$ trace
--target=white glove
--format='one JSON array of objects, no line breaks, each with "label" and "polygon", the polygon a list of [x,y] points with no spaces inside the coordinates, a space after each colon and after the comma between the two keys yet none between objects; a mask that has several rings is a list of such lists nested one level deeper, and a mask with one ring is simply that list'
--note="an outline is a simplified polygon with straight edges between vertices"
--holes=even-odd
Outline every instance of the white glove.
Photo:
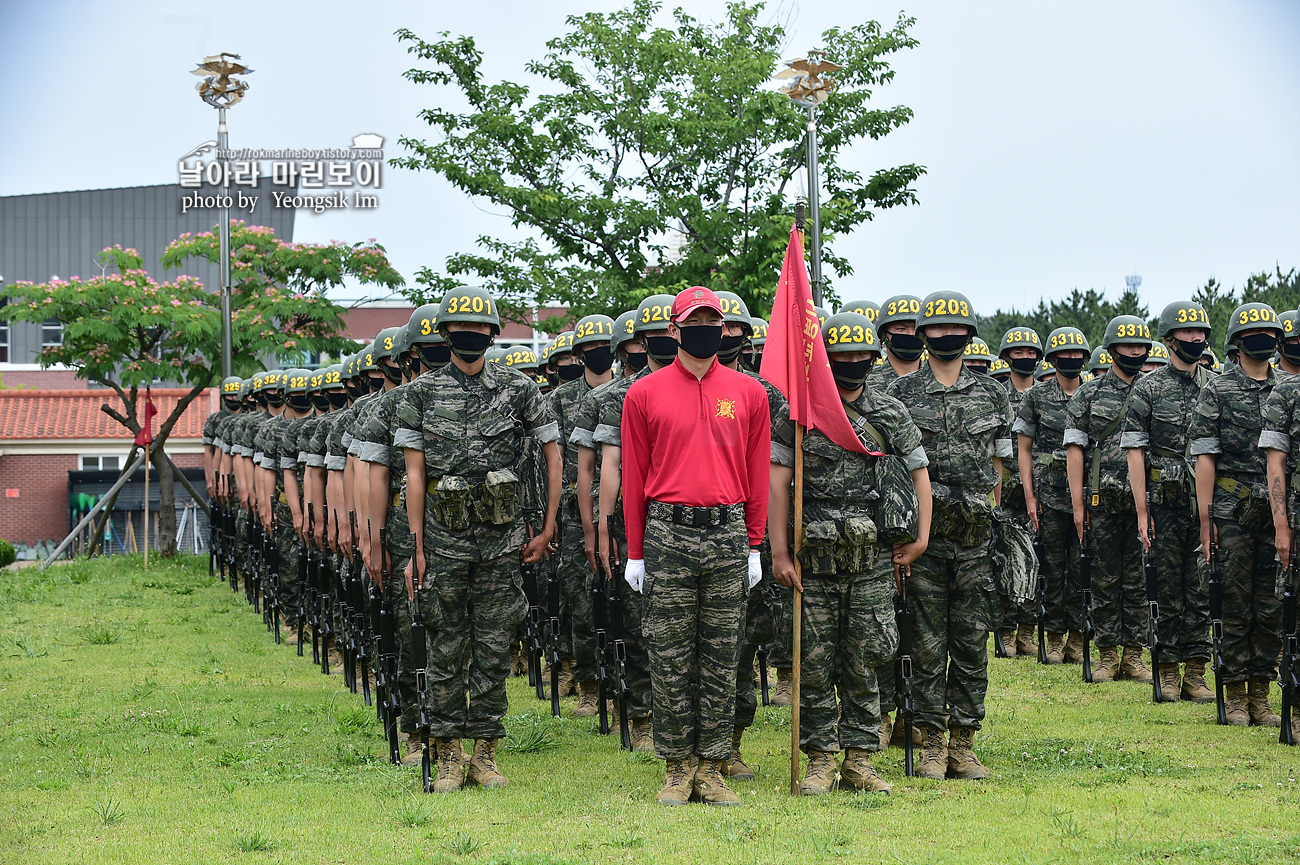
[{"label": "white glove", "polygon": [[635,592],[642,593],[645,574],[645,566],[644,559],[629,559],[626,563],[624,579]]},{"label": "white glove", "polygon": [[752,590],[760,581],[762,577],[762,570],[759,550],[751,550],[748,555],[748,588]]}]

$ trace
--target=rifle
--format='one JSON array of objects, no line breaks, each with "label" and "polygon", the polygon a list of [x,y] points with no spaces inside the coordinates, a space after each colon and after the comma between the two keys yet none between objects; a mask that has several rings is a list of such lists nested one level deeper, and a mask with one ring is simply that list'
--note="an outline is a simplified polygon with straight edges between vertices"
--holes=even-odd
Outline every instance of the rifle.
[{"label": "rifle", "polygon": [[524,646],[527,657],[529,685],[535,689],[538,700],[545,700],[544,687],[541,674],[543,649],[543,634],[542,613],[538,595],[539,590],[536,564],[525,563],[521,565],[523,585],[528,605],[528,611],[525,621]]},{"label": "rifle", "polygon": [[630,681],[627,670],[627,649],[625,639],[624,604],[618,564],[618,549],[617,540],[610,535],[610,556],[609,623],[613,641],[615,668],[615,698],[617,702],[621,748],[630,752],[632,749],[628,713],[628,705],[630,698]]},{"label": "rifle", "polygon": [[607,624],[608,610],[604,575],[598,571],[592,585],[593,619],[593,629],[595,633],[598,693],[598,708],[599,726],[601,735],[608,735],[610,730],[607,706],[607,682],[610,676],[608,664],[608,637]]},{"label": "rifle", "polygon": [[1083,531],[1080,547],[1080,565],[1082,636],[1083,644],[1083,682],[1092,684],[1093,680],[1090,652],[1094,629],[1092,617],[1092,579],[1091,574],[1092,554],[1090,541],[1091,537],[1091,510],[1096,504],[1094,497],[1099,498],[1099,494],[1093,492],[1086,483],[1083,489],[1084,497],[1084,514]]},{"label": "rifle", "polygon": [[280,625],[281,609],[280,578],[279,572],[280,562],[279,550],[275,537],[277,526],[273,518],[271,527],[264,536],[266,569],[268,590],[266,592],[267,602],[266,607],[269,620],[269,629],[273,632],[275,644],[279,645],[281,641]]},{"label": "rifle", "polygon": [[[421,738],[422,750],[422,777],[424,792],[429,793],[433,792],[433,787],[429,741],[431,729],[431,723],[426,706],[427,674],[427,648],[420,596],[423,574],[415,567],[412,607],[414,615],[411,624],[412,662],[415,679],[419,712],[417,726],[417,735]],[[415,534],[412,533],[412,547],[417,550]]]},{"label": "rifle", "polygon": [[1040,505],[1038,512],[1038,529],[1035,533],[1033,542],[1035,554],[1039,562],[1039,567],[1036,583],[1037,628],[1038,648],[1038,661],[1042,666],[1048,663],[1046,640],[1047,603],[1046,594],[1046,576],[1044,564],[1046,560],[1046,548],[1042,536],[1042,524],[1041,520],[1042,510]]},{"label": "rifle", "polygon": [[219,499],[214,495],[210,499],[209,534],[208,540],[209,554],[209,577],[213,576],[219,571],[221,578],[225,581],[226,575],[225,563],[221,553],[221,528],[223,520],[222,507]]},{"label": "rifle", "polygon": [[247,603],[253,607],[255,612],[260,612],[257,597],[257,589],[259,565],[258,559],[260,547],[260,535],[262,528],[259,519],[255,511],[249,514],[248,525],[248,572],[245,576],[245,591]]},{"label": "rifle", "polygon": [[373,586],[357,545],[357,524],[354,511],[349,511],[349,518],[352,535],[352,568],[353,610],[354,618],[352,626],[353,652],[354,661],[353,666],[354,677],[352,691],[356,693],[357,680],[359,677],[364,703],[368,706],[372,705],[369,680],[369,649],[371,636],[367,628],[368,621],[367,614],[370,598],[369,587]]},{"label": "rifle", "polygon": [[[381,553],[381,570],[380,581],[383,587],[377,592],[372,592],[372,615],[379,638],[378,655],[375,666],[377,706],[388,742],[390,761],[395,765],[400,764],[402,756],[399,739],[400,706],[397,696],[395,613],[385,593],[391,576],[387,570],[387,559]],[[388,526],[380,528],[381,543],[386,550]]]},{"label": "rifle", "polygon": [[763,706],[770,706],[769,675],[768,662],[769,652],[765,644],[759,644],[756,649],[756,660],[758,665],[761,702]]},{"label": "rifle", "polygon": [[1296,549],[1293,543],[1288,569],[1285,573],[1282,607],[1282,633],[1283,641],[1279,675],[1282,692],[1281,713],[1282,717],[1279,743],[1291,746],[1296,744],[1292,717],[1296,707],[1297,691],[1300,687],[1300,660],[1296,657],[1300,648],[1300,640],[1297,635],[1297,560]]},{"label": "rifle", "polygon": [[298,560],[298,593],[297,616],[297,656],[302,657],[304,653],[303,645],[305,634],[307,611],[306,600],[307,596],[308,566],[308,543],[300,541]]},{"label": "rifle", "polygon": [[913,692],[913,671],[912,656],[914,633],[914,615],[909,605],[906,584],[910,574],[910,566],[895,565],[894,570],[897,592],[895,603],[896,620],[899,633],[899,646],[896,658],[896,701],[898,713],[904,723],[904,768],[906,777],[914,777],[913,729],[915,716],[915,704]]},{"label": "rifle", "polygon": [[[318,615],[320,638],[320,656],[319,660],[322,674],[329,675],[330,671],[329,660],[330,643],[333,636],[333,611],[332,604],[333,582],[331,571],[333,561],[332,556],[328,554],[328,541],[322,552],[321,566],[322,570],[318,575],[318,581],[320,605]],[[329,508],[323,508],[322,517],[326,538],[330,537],[328,521]]]},{"label": "rifle", "polygon": [[1222,652],[1223,626],[1222,615],[1222,585],[1218,569],[1218,550],[1217,543],[1212,539],[1210,547],[1208,590],[1211,621],[1212,651],[1213,655],[1212,664],[1215,676],[1217,720],[1220,725],[1227,725],[1224,676],[1225,672],[1225,664]]},{"label": "rifle", "polygon": [[547,581],[548,605],[548,620],[547,651],[550,670],[550,690],[551,708],[553,717],[560,717],[559,679],[562,663],[560,625],[560,581],[553,562],[551,561]]},{"label": "rifle", "polygon": [[320,556],[315,546],[314,537],[315,511],[313,503],[307,503],[308,522],[307,567],[306,591],[308,614],[312,632],[312,651],[313,663],[320,664],[320,635],[319,596]]},{"label": "rifle", "polygon": [[1147,598],[1149,631],[1149,645],[1153,670],[1153,703],[1163,703],[1162,687],[1159,672],[1161,645],[1158,627],[1159,612],[1158,593],[1158,576],[1156,562],[1144,551],[1143,556]]}]

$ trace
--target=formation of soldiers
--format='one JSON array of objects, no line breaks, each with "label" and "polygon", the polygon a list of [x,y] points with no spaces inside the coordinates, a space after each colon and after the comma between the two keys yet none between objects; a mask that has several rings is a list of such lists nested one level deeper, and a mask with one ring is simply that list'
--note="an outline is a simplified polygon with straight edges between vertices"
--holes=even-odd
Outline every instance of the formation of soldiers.
[{"label": "formation of soldiers", "polygon": [[[907,773],[935,779],[989,777],[972,747],[985,711],[989,636],[997,656],[1082,665],[1087,683],[1126,679],[1150,684],[1156,701],[1216,702],[1221,724],[1279,726],[1284,743],[1297,734],[1296,571],[1291,525],[1300,501],[1300,315],[1245,303],[1230,318],[1223,368],[1209,347],[1210,321],[1201,305],[1183,300],[1164,308],[1154,338],[1141,318],[1118,316],[1095,348],[1077,328],[1009,328],[993,353],[965,296],[954,292],[845,303],[835,315],[817,310],[836,386],[861,448],[848,450],[817,430],[797,430],[783,395],[759,376],[768,328],[735,293],[717,292],[723,321],[716,359],[764,385],[771,419],[771,495],[760,582],[744,596],[736,669],[723,711],[735,714],[729,759],[670,758],[661,803],[739,804],[727,783],[755,779],[740,750],[758,702],[792,703],[794,587],[801,591],[801,748],[808,757],[800,792],[816,796],[838,787],[887,792],[869,759],[892,742],[907,748]],[[675,719],[652,700],[651,658],[671,666],[674,652],[642,627],[652,588],[629,573],[622,496],[623,405],[632,384],[676,362],[680,345],[669,333],[674,296],[654,294],[620,316],[587,315],[543,350],[492,347],[501,326],[494,297],[463,287],[380,333],[364,350],[322,369],[275,370],[222,382],[223,407],[205,426],[208,489],[214,503],[212,560],[285,640],[376,706],[394,763],[421,764],[428,792],[508,784],[498,761],[509,675],[526,675],[557,716],[570,695],[575,717],[599,717],[602,734],[618,728],[625,748],[668,755]],[[1284,719],[1269,705],[1272,682],[1281,683]],[[802,461],[802,500],[792,501],[796,456]],[[1018,539],[1034,553],[1015,559]]]}]

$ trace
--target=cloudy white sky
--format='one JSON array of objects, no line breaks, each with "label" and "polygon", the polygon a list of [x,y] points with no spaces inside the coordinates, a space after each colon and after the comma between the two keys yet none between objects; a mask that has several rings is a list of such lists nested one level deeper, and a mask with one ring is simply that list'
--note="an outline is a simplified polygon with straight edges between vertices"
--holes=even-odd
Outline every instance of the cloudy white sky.
[{"label": "cloudy white sky", "polygon": [[[897,79],[874,96],[881,105],[908,104],[916,113],[912,124],[884,140],[859,146],[845,161],[865,171],[912,161],[928,166],[916,207],[887,211],[838,244],[857,270],[840,294],[870,297],[953,288],[965,291],[982,311],[1028,305],[1086,287],[1118,294],[1128,273],[1139,273],[1152,310],[1189,293],[1211,276],[1238,286],[1251,271],[1300,265],[1300,5],[1291,0],[1119,2],[803,0],[780,8],[794,16],[789,55],[817,46],[821,29],[873,19],[892,23],[901,8],[916,17],[919,47],[896,58]],[[255,69],[248,98],[231,112],[232,147],[341,147],[362,131],[384,134],[394,156],[397,136],[425,134],[416,113],[435,100],[435,88],[410,85],[400,75],[411,63],[391,33],[402,26],[430,39],[441,29],[475,36],[492,79],[528,80],[522,66],[563,30],[565,14],[623,6],[608,0],[452,3],[223,2],[219,4],[0,0],[0,195],[176,182],[176,158],[215,133],[215,112],[199,101],[189,71],[205,54],[234,51]],[[296,240],[379,238],[407,279],[423,264],[438,268],[449,253],[467,248],[479,234],[512,235],[508,220],[430,175],[389,170],[375,212],[298,216]],[[720,18],[722,1],[690,2],[684,7],[701,18]]]}]

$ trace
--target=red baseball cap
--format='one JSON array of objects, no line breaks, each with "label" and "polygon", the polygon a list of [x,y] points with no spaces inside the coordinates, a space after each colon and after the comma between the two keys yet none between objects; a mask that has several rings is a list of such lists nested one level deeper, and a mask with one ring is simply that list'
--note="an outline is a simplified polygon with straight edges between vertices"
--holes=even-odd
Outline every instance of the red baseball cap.
[{"label": "red baseball cap", "polygon": [[683,290],[676,295],[672,307],[671,318],[673,322],[680,322],[690,315],[694,310],[701,308],[708,308],[714,310],[721,316],[723,312],[719,298],[712,290],[699,286],[695,286]]}]

